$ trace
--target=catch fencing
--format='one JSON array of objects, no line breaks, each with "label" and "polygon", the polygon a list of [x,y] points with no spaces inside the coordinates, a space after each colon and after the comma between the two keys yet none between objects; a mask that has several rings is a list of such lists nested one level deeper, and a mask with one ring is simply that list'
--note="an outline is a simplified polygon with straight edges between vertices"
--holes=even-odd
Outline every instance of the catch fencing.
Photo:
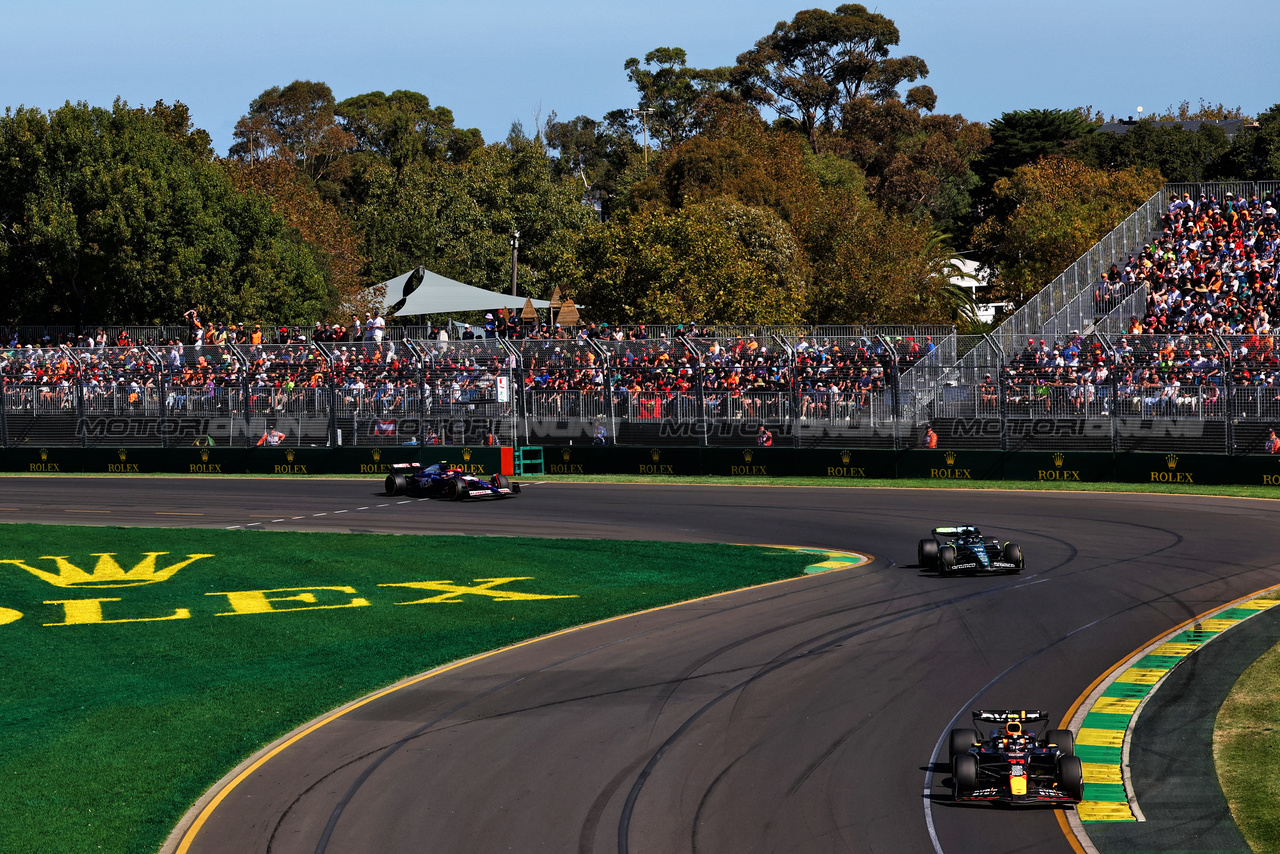
[{"label": "catch fencing", "polygon": [[925,447],[932,429],[939,448],[1006,450],[1178,451],[1238,454],[1265,454],[1271,428],[1280,427],[1280,358],[1272,336],[1071,335],[1072,330],[1005,349],[997,336],[950,337],[948,359],[919,344],[920,335],[822,338],[811,335],[708,336],[636,341],[385,341],[380,344],[279,344],[210,348],[136,346],[87,350],[62,347],[0,352],[0,447],[83,447],[497,445],[757,446],[898,449]]}]

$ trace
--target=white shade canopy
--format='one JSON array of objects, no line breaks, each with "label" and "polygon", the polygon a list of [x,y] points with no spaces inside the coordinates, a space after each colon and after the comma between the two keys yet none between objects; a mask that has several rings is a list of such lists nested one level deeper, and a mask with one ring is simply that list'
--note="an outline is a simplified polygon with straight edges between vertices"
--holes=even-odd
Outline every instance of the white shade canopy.
[{"label": "white shade canopy", "polygon": [[[457,282],[419,267],[414,270],[383,283],[386,287],[386,295],[383,300],[383,308],[388,312],[403,301],[403,306],[394,312],[396,317],[419,315],[457,313],[472,311],[490,311],[501,307],[517,311],[524,307],[526,298],[507,295]],[[542,309],[549,308],[549,301],[533,300],[534,307]],[[410,290],[412,281],[420,270],[421,274],[420,284]]]}]

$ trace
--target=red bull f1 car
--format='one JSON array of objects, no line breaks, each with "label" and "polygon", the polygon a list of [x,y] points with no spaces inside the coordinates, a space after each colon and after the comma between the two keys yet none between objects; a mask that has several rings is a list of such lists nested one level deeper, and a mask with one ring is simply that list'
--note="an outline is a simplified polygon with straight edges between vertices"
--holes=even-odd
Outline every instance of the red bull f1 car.
[{"label": "red bull f1 car", "polygon": [[423,467],[418,463],[393,464],[385,482],[385,493],[390,496],[406,495],[459,501],[474,498],[508,498],[521,492],[520,484],[510,481],[504,474],[495,474],[487,481],[456,468],[444,461]]},{"label": "red bull f1 car", "polygon": [[985,801],[1019,805],[1079,803],[1083,797],[1083,769],[1081,760],[1074,755],[1074,734],[1068,729],[1047,729],[1039,736],[1027,726],[1049,719],[1044,712],[1036,710],[979,710],[971,713],[976,727],[996,723],[985,740],[976,729],[955,729],[950,733],[950,760],[955,799],[959,801]]},{"label": "red bull f1 car", "polygon": [[933,528],[931,537],[918,542],[918,565],[935,570],[942,575],[961,572],[988,572],[1019,573],[1024,567],[1024,561],[1019,545],[1010,542],[1003,545],[994,537],[984,538],[978,528],[972,525]]}]

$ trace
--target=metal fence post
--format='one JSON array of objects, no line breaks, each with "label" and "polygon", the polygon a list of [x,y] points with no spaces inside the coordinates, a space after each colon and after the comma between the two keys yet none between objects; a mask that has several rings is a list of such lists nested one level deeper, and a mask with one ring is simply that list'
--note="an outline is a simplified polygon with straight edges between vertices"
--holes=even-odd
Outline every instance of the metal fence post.
[{"label": "metal fence post", "polygon": [[697,379],[697,394],[698,416],[695,422],[698,433],[698,443],[700,447],[708,446],[708,436],[710,423],[707,417],[703,366],[701,360],[701,355],[699,353]]},{"label": "metal fence post", "polygon": [[8,447],[9,445],[7,426],[7,383],[3,377],[0,377],[0,447]]}]

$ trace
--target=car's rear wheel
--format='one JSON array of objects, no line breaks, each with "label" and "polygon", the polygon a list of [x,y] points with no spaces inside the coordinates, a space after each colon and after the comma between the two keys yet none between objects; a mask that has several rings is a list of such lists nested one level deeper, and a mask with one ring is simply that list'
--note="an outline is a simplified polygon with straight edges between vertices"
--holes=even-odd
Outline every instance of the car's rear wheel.
[{"label": "car's rear wheel", "polygon": [[492,476],[491,483],[496,487],[500,489],[511,489],[511,485],[509,479],[504,475],[499,473]]},{"label": "car's rear wheel", "polygon": [[939,572],[944,575],[950,573],[955,565],[956,559],[956,552],[954,546],[942,546],[938,549],[937,566]]},{"label": "car's rear wheel", "polygon": [[460,501],[469,496],[469,489],[465,481],[461,477],[452,479],[451,484],[450,500]]},{"label": "car's rear wheel", "polygon": [[918,565],[924,567],[933,567],[936,561],[938,554],[938,544],[936,540],[932,539],[921,539],[918,545]]},{"label": "car's rear wheel", "polygon": [[1019,546],[1014,543],[1007,543],[1003,550],[1003,560],[1014,564],[1018,567],[1013,572],[1020,572],[1023,566],[1023,557]]},{"label": "car's rear wheel", "polygon": [[1058,766],[1058,779],[1059,789],[1069,797],[1078,800],[1083,800],[1083,773],[1082,762],[1079,757],[1071,756],[1066,756],[1059,759]]},{"label": "car's rear wheel", "polygon": [[971,729],[955,729],[950,732],[949,751],[949,756],[953,758],[958,755],[965,754],[976,744],[982,740],[978,731]]},{"label": "car's rear wheel", "polygon": [[957,798],[970,795],[977,787],[978,762],[977,757],[971,754],[966,753],[955,756],[952,760],[952,775],[955,795]]},{"label": "car's rear wheel", "polygon": [[1045,736],[1045,743],[1056,745],[1061,754],[1065,756],[1074,756],[1074,735],[1070,730],[1064,729],[1054,729],[1047,732]]},{"label": "car's rear wheel", "polygon": [[397,474],[389,474],[385,481],[385,494],[389,496],[396,496],[404,494],[407,490],[407,480],[403,475]]}]

